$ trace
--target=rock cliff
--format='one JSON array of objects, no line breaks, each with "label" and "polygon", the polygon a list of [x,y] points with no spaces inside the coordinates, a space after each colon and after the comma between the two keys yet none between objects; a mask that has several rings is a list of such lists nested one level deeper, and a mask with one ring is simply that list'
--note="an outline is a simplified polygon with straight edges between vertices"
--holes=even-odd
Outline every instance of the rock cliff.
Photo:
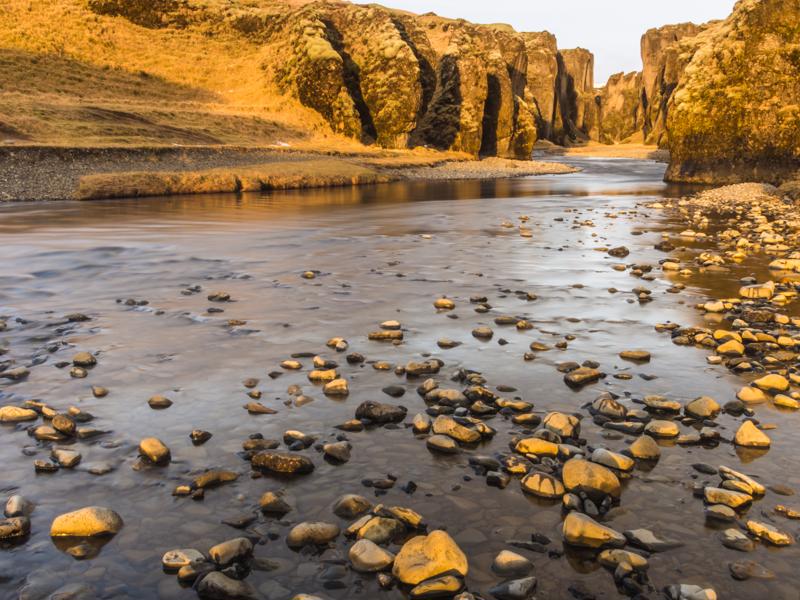
[{"label": "rock cliff", "polygon": [[99,15],[122,17],[140,26],[155,29],[200,29],[207,34],[240,35],[264,45],[263,71],[279,90],[319,114],[334,133],[390,148],[426,146],[478,155],[529,158],[538,138],[547,138],[562,144],[588,140],[596,126],[592,53],[582,49],[558,51],[555,37],[546,32],[521,33],[506,25],[479,25],[429,14],[417,15],[376,5],[357,5],[337,0],[299,1],[264,0],[257,4],[236,1],[221,4],[208,0],[88,0],[89,8]]},{"label": "rock cliff", "polygon": [[730,18],[715,24],[689,41],[686,50],[691,56],[670,102],[667,123],[671,161],[667,174],[669,180],[696,182],[779,181],[789,178],[800,169],[800,3],[796,0],[739,0]]}]

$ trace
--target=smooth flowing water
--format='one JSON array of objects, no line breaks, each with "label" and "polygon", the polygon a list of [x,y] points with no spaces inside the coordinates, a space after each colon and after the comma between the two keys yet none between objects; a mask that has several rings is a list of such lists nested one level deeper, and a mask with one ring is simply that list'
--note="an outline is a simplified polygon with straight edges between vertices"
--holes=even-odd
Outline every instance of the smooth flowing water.
[{"label": "smooth flowing water", "polygon": [[[490,383],[517,389],[502,395],[531,401],[540,415],[552,410],[584,414],[582,433],[590,445],[622,450],[633,439],[597,428],[581,407],[603,391],[615,392],[628,405],[648,393],[685,401],[707,394],[724,404],[744,382],[721,367],[707,366],[703,350],[675,346],[653,327],[658,323],[703,324],[694,303],[735,293],[739,276],[766,273],[765,262],[751,259],[730,272],[668,278],[656,268],[651,282],[611,269],[618,262],[655,265],[668,255],[653,248],[664,232],[675,234],[684,227],[666,212],[644,208],[656,199],[688,192],[661,184],[664,165],[647,161],[579,159],[580,174],[494,181],[426,182],[242,197],[208,196],[113,202],[25,204],[0,206],[0,314],[9,325],[0,340],[7,352],[0,359],[31,368],[27,380],[0,382],[0,405],[38,399],[61,411],[72,405],[96,416],[90,425],[109,433],[67,445],[84,455],[79,467],[36,475],[32,461],[48,458],[52,443],[37,443],[21,424],[0,426],[1,491],[35,500],[30,538],[0,550],[0,598],[45,598],[66,584],[86,584],[95,598],[196,598],[161,569],[161,554],[173,548],[207,548],[243,534],[221,520],[255,511],[265,490],[284,490],[294,510],[279,521],[261,515],[243,533],[259,540],[255,556],[275,560],[274,571],[255,571],[246,579],[268,600],[285,600],[302,591],[330,598],[404,598],[403,590],[381,591],[374,577],[347,570],[347,539],[320,554],[290,551],[284,539],[292,524],[309,519],[349,525],[332,514],[331,505],[343,493],[374,494],[361,480],[396,476],[398,484],[374,501],[414,508],[434,528],[446,527],[470,559],[469,590],[484,593],[500,579],[489,570],[493,557],[511,541],[540,533],[552,538],[551,550],[561,550],[562,507],[525,496],[516,480],[505,489],[492,488],[468,466],[469,455],[507,452],[512,433],[523,430],[501,415],[488,421],[498,432],[492,441],[454,456],[433,455],[409,428],[373,428],[347,435],[353,446],[349,463],[331,465],[312,447],[303,452],[317,464],[314,473],[289,480],[250,477],[250,465],[236,454],[251,433],[278,440],[290,428],[330,441],[365,399],[401,404],[413,415],[426,409],[415,380],[372,368],[372,360],[401,365],[430,356],[446,363],[436,378],[444,386],[459,367],[481,372]],[[748,556],[723,547],[690,488],[695,481],[719,481],[692,470],[691,463],[725,464],[759,477],[763,483],[800,487],[796,459],[798,416],[763,405],[755,408],[761,421],[777,423],[771,451],[754,460],[724,443],[715,448],[664,445],[659,463],[635,469],[608,524],[619,531],[644,527],[683,546],[651,556],[649,578],[657,589],[675,582],[714,587],[721,598],[797,598],[797,549],[760,546]],[[612,574],[582,552],[542,554],[515,549],[533,560],[540,598],[573,598],[568,588],[590,590],[598,599],[619,597]],[[126,526],[92,558],[77,561],[54,545],[48,530],[55,515],[89,505],[107,506],[121,514]],[[304,357],[302,371],[282,371],[280,362],[301,351],[336,360],[351,386],[347,400],[330,399],[306,379],[312,362]],[[210,466],[240,472],[238,481],[207,491],[203,502],[171,495],[174,488]],[[609,377],[576,393],[566,386],[556,364],[594,359]],[[135,469],[138,441],[150,435],[163,439],[173,453],[170,466]],[[777,573],[774,580],[733,581],[726,564],[742,558],[754,559]],[[97,352],[98,363],[84,380],[55,365],[81,350]],[[388,318],[402,322],[405,340],[400,346],[366,339]],[[262,400],[276,415],[248,415],[246,378],[259,378]],[[324,343],[339,335],[369,362],[352,366]],[[554,344],[574,335],[566,349],[538,353],[535,361],[522,360],[532,341]],[[493,324],[498,315],[522,316],[535,326],[527,332]],[[618,359],[619,351],[639,348],[652,351],[652,362],[639,365]],[[756,516],[790,500],[770,492],[750,509]],[[532,238],[500,224],[529,215]],[[295,383],[314,401],[297,407],[286,389]],[[718,420],[723,436],[730,438],[741,420],[723,415]],[[175,402],[166,410],[151,410],[146,400],[159,393]],[[454,312],[436,312],[432,302],[444,294],[456,301]],[[480,342],[469,333],[481,324],[495,328],[494,339]],[[480,315],[468,301],[473,296],[487,296],[493,310]],[[194,428],[211,431],[211,441],[195,447],[188,436]],[[622,245],[632,252],[622,261],[596,249]],[[639,304],[631,290],[642,285],[652,290],[653,302]],[[206,296],[215,291],[229,292],[234,302],[213,305]],[[396,401],[381,391],[390,384],[407,388]],[[88,322],[66,323],[64,315],[79,312],[92,317]],[[436,340],[447,337],[463,343],[454,349],[439,349]],[[110,395],[95,399],[91,385],[107,386]],[[688,285],[681,294],[666,292],[676,280]],[[698,253],[703,246],[693,242],[682,257]],[[781,529],[797,534],[797,525],[783,520]],[[112,469],[101,476],[88,471],[101,465]],[[126,299],[147,300],[146,306],[128,306]],[[402,490],[409,480],[418,486],[412,495]],[[307,270],[319,271],[314,280],[300,277]]]}]

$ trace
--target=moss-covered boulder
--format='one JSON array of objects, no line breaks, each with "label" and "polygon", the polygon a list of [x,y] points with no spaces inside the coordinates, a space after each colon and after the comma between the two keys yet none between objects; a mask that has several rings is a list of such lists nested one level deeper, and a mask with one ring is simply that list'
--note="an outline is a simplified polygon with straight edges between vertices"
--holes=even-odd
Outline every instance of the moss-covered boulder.
[{"label": "moss-covered boulder", "polygon": [[671,161],[667,174],[668,179],[675,181],[723,183],[750,180],[774,182],[789,178],[800,168],[800,4],[795,0],[740,0],[729,18],[713,25],[691,40],[692,57],[674,94],[667,120]]}]

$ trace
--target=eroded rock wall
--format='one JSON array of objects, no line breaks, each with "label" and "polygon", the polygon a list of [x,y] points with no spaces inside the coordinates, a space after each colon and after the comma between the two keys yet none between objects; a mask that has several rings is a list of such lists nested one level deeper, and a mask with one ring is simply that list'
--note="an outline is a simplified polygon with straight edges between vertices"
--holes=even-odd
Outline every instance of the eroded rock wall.
[{"label": "eroded rock wall", "polygon": [[295,2],[262,0],[258,3],[232,0],[225,5],[201,0],[86,0],[97,14],[122,17],[147,28],[198,28],[208,35],[244,36],[264,49],[263,71],[279,90],[321,115],[333,132],[392,149],[422,145],[477,155],[530,158],[536,140],[543,137],[563,144],[582,141],[597,133],[597,112],[593,82],[593,55],[584,49],[558,51],[555,37],[546,32],[521,34],[508,25],[476,25],[463,20],[445,19],[434,14],[416,15],[375,5],[358,5],[338,0]]},{"label": "eroded rock wall", "polygon": [[642,142],[645,119],[645,110],[643,102],[643,77],[641,72],[632,72],[627,74],[619,73],[611,76],[605,86],[598,93],[598,123],[596,140],[608,144],[627,142]]},{"label": "eroded rock wall", "polygon": [[716,183],[746,181],[778,182],[792,177],[800,168],[800,3],[796,0],[740,0],[729,18],[711,26],[691,40],[691,58],[670,101],[667,123],[671,161],[667,174],[668,179],[676,181]]}]

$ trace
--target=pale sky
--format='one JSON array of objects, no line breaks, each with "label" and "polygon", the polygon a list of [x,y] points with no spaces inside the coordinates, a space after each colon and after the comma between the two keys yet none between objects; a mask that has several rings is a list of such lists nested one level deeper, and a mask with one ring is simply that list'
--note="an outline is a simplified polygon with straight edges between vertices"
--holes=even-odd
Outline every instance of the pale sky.
[{"label": "pale sky", "polygon": [[[596,60],[595,80],[596,86],[602,86],[611,74],[622,71],[628,72],[641,69],[639,38],[648,28],[689,21],[700,23],[729,16],[736,0],[480,0],[377,0],[377,3],[418,13],[433,12],[445,17],[460,18],[479,23],[508,23],[519,31],[533,31],[548,30],[557,36],[559,48],[585,47],[593,52]],[[360,3],[367,0],[355,0]]]}]

